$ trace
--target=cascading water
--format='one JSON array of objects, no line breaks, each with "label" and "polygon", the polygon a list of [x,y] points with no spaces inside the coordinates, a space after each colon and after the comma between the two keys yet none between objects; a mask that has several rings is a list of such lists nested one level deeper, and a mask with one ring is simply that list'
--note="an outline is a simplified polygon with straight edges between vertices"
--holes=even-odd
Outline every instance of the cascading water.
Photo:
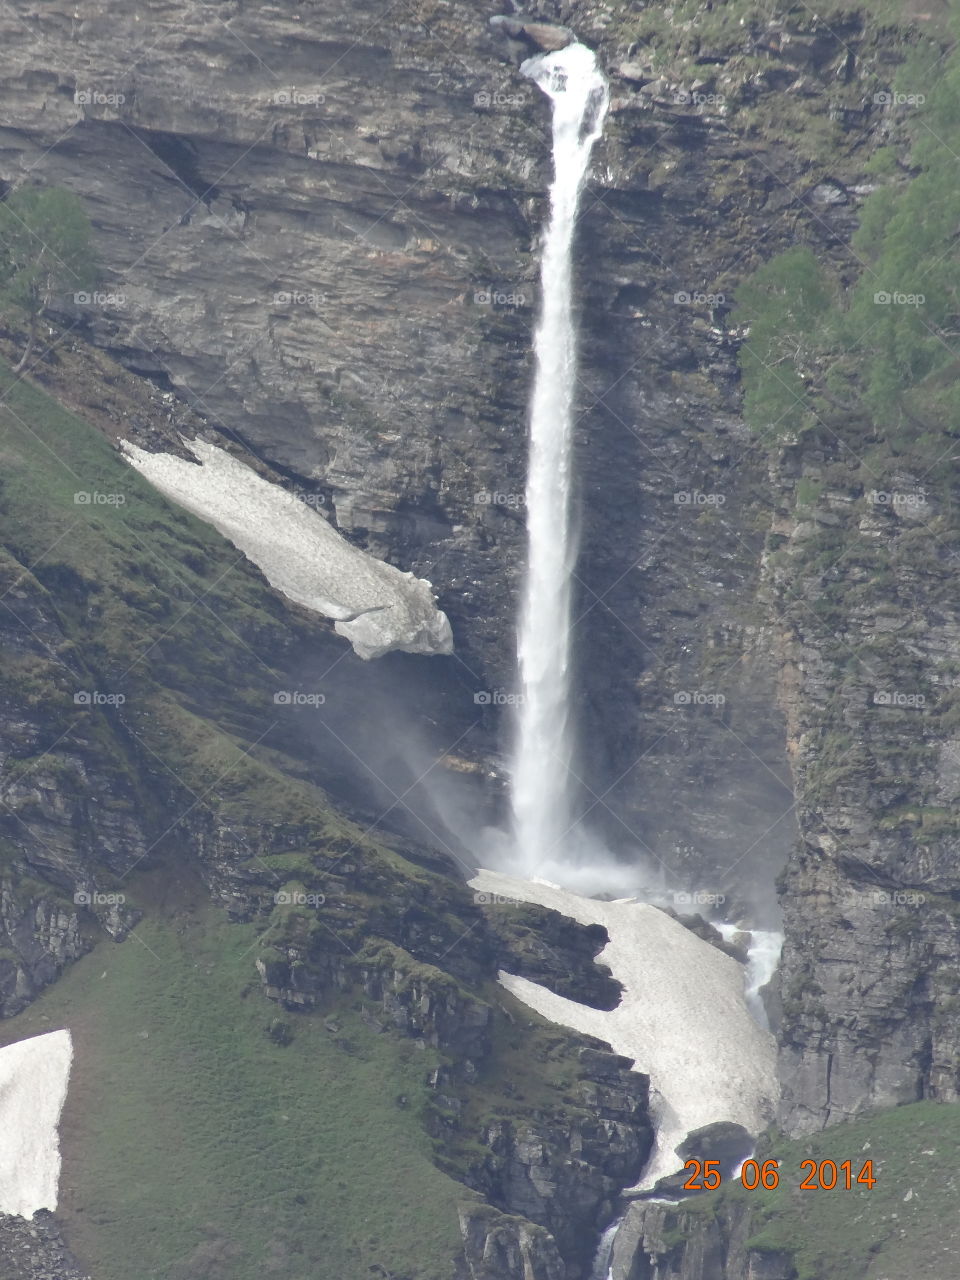
[{"label": "cascading water", "polygon": [[[708,1120],[738,1116],[749,1094],[752,1113],[745,1122],[762,1129],[774,1095],[773,1050],[734,997],[740,980],[729,961],[716,967],[710,951],[674,922],[651,919],[648,909],[624,899],[604,905],[580,895],[622,887],[636,893],[638,867],[618,865],[608,852],[592,843],[576,822],[573,728],[570,711],[572,641],[571,586],[577,548],[572,526],[573,428],[578,365],[573,289],[573,249],[579,205],[593,146],[601,134],[609,102],[607,83],[592,52],[576,42],[555,53],[529,59],[520,69],[552,99],[554,173],[541,256],[541,312],[535,337],[535,379],[530,416],[530,440],[526,500],[528,563],[519,627],[518,651],[521,694],[511,772],[512,824],[511,872],[520,880],[483,871],[470,883],[484,891],[525,892],[522,901],[545,901],[584,923],[597,911],[637,913],[635,918],[606,917],[623,973],[635,973],[643,930],[673,929],[671,973],[686,964],[687,979],[674,989],[669,978],[659,985],[657,1005],[673,991],[668,1029],[645,1040],[650,1011],[627,999],[610,1014],[568,1001],[562,1009],[550,1003],[554,995],[538,987],[520,997],[554,1021],[599,1035],[635,1060],[639,1070],[652,1070],[666,1050],[656,1153],[643,1175],[652,1180],[679,1165],[675,1150],[682,1132],[701,1126],[704,1101]],[[592,1266],[592,1280],[609,1280],[619,1221],[605,1230]],[[676,1052],[678,1031],[704,1027],[695,1053]],[[687,1062],[724,1071],[692,1089]],[[697,1004],[706,983],[718,983],[724,998]],[[732,1028],[707,1029],[721,1008]],[[543,884],[542,876],[552,873],[567,889]],[[649,962],[633,985],[649,985]]]},{"label": "cascading water", "polygon": [[783,935],[775,931],[752,930],[749,950],[745,992],[747,1003],[758,1022],[765,1029],[769,1029],[769,1023],[762,996],[763,989],[771,980],[778,967],[783,943]]},{"label": "cascading water", "polygon": [[771,981],[778,967],[783,941],[783,933],[767,930],[744,930],[737,924],[730,922],[713,921],[725,941],[731,942],[739,934],[747,933],[749,940],[747,951],[747,961],[744,978],[746,1003],[756,1021],[764,1030],[769,1030],[769,1023],[762,995],[763,988]]},{"label": "cascading water", "polygon": [[616,1235],[622,1223],[622,1218],[616,1218],[602,1233],[596,1254],[592,1265],[590,1280],[609,1280],[612,1274],[611,1263]]},{"label": "cascading water", "polygon": [[554,177],[550,190],[550,213],[541,256],[542,309],[535,339],[536,372],[530,419],[530,448],[526,494],[528,563],[518,642],[521,694],[512,777],[513,827],[517,853],[525,873],[534,874],[563,859],[572,824],[571,785],[573,746],[569,707],[571,654],[571,579],[577,551],[571,525],[573,411],[576,385],[577,336],[573,308],[572,251],[579,203],[593,145],[600,135],[608,104],[608,89],[593,52],[576,42],[555,53],[527,60],[521,68],[552,100]]}]

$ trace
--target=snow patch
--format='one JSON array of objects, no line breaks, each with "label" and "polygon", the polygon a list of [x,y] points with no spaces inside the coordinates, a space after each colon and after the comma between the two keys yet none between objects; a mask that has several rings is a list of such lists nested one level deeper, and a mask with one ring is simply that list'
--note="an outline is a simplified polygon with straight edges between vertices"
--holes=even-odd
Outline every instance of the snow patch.
[{"label": "snow patch", "polygon": [[773,1120],[778,1093],[774,1038],[753,1019],[745,998],[743,967],[655,907],[640,903],[601,901],[548,885],[483,870],[470,883],[473,889],[540,904],[585,924],[600,924],[608,931],[609,941],[597,958],[624,987],[621,1003],[611,1011],[597,1010],[554,994],[530,980],[501,972],[500,981],[505,988],[549,1020],[602,1039],[650,1077],[651,1109],[656,1127],[655,1147],[637,1189],[646,1189],[683,1166],[675,1149],[691,1131],[716,1122],[730,1120],[756,1135]]},{"label": "snow patch", "polygon": [[171,454],[150,453],[129,442],[121,442],[126,459],[162,493],[210,524],[258,566],[272,586],[292,600],[335,621],[335,630],[349,641],[360,658],[372,659],[393,650],[424,654],[447,654],[453,651],[452,631],[446,615],[437,608],[431,585],[350,545],[324,517],[226,452],[202,440],[183,441],[201,466]]},{"label": "snow patch", "polygon": [[61,1160],[59,1146],[58,1123],[66,1095],[73,1052],[69,1030],[60,1030],[21,1041],[0,1049],[0,1212],[30,1218],[40,1209],[56,1210]]}]

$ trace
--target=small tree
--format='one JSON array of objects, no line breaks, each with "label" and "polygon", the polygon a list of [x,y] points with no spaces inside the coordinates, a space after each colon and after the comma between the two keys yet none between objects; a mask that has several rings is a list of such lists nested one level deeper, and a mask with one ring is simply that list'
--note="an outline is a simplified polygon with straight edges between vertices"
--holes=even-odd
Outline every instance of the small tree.
[{"label": "small tree", "polygon": [[0,305],[25,313],[28,323],[28,341],[16,368],[22,370],[33,349],[41,316],[57,294],[89,290],[93,286],[96,276],[90,240],[90,223],[78,198],[66,189],[22,186],[14,190],[0,204]]}]

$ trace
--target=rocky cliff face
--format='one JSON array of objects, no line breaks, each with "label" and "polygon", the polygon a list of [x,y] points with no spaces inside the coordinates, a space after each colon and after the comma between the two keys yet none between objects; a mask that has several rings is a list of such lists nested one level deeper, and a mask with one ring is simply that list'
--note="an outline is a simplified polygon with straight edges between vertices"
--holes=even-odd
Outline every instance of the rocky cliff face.
[{"label": "rocky cliff face", "polygon": [[616,1280],[795,1280],[797,1272],[787,1253],[751,1247],[749,1237],[755,1228],[754,1215],[745,1207],[727,1208],[716,1215],[692,1212],[662,1204],[636,1203],[629,1208],[614,1245],[611,1267]]},{"label": "rocky cliff face", "polygon": [[[925,1098],[956,1101],[958,1092],[955,970],[957,951],[955,665],[957,619],[946,583],[953,542],[943,504],[947,493],[930,478],[878,466],[877,482],[862,468],[857,478],[836,452],[815,446],[801,455],[785,450],[782,475],[823,477],[823,491],[807,509],[780,522],[779,548],[768,559],[770,582],[785,619],[783,700],[787,710],[803,840],[782,881],[786,934],[782,973],[783,1017],[781,1028],[784,1124],[789,1132],[807,1132],[866,1111]],[[902,496],[904,504],[878,504],[875,494]]]},{"label": "rocky cliff face", "polygon": [[[423,4],[384,17],[375,5],[165,6],[139,11],[120,1],[78,9],[16,4],[2,16],[10,125],[0,178],[62,182],[80,192],[94,220],[105,273],[102,302],[63,305],[65,321],[191,405],[217,439],[232,441],[318,504],[348,536],[434,583],[454,627],[464,697],[509,686],[513,670],[513,617],[522,528],[528,352],[537,296],[536,249],[549,163],[547,103],[514,71],[501,35],[469,6]],[[676,96],[683,86],[623,62],[641,32],[615,4],[577,7],[567,15],[583,38],[598,41],[614,80],[615,102],[582,223],[586,344],[579,439],[583,517],[579,713],[595,747],[582,764],[587,803],[613,843],[667,862],[687,882],[768,882],[753,870],[783,861],[791,836],[789,788],[769,669],[742,601],[753,597],[767,502],[761,463],[737,419],[733,338],[724,331],[722,294],[735,266],[792,234],[792,222],[838,217],[808,200],[818,167],[743,138],[722,118]],[[746,73],[753,36],[708,74],[738,105],[770,91]],[[485,756],[502,744],[503,713],[492,700],[462,749]],[[151,448],[163,442],[142,419],[116,425]]]}]

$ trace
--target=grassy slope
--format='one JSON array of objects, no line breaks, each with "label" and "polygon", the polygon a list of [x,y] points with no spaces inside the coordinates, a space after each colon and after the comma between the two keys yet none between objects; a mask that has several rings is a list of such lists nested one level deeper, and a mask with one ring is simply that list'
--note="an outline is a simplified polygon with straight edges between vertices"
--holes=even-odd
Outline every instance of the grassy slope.
[{"label": "grassy slope", "polygon": [[74,1033],[77,1053],[63,1130],[64,1159],[62,1209],[71,1242],[98,1280],[221,1280],[276,1275],[284,1280],[314,1280],[317,1275],[359,1280],[377,1263],[418,1280],[448,1280],[458,1241],[456,1205],[472,1194],[436,1169],[421,1118],[431,1051],[373,1030],[355,1013],[337,1012],[338,1032],[328,1031],[322,1018],[287,1015],[293,1043],[278,1047],[265,1032],[277,1009],[262,999],[252,966],[254,927],[228,924],[220,910],[203,902],[201,885],[172,886],[170,869],[140,882],[131,898],[147,906],[150,913],[133,938],[120,945],[104,941],[24,1013],[0,1026],[2,1042],[67,1025]]},{"label": "grassy slope", "polygon": [[[693,1214],[712,1214],[723,1199],[749,1204],[755,1207],[750,1245],[768,1251],[785,1250],[792,1255],[800,1280],[887,1280],[908,1275],[913,1280],[942,1280],[956,1270],[955,1261],[960,1251],[960,1224],[956,1212],[960,1191],[956,1154],[960,1144],[960,1106],[920,1102],[874,1115],[797,1141],[777,1140],[765,1157],[780,1160],[780,1187],[774,1191],[746,1191],[738,1184],[728,1184],[719,1192],[704,1195],[687,1206]],[[868,1157],[874,1161],[874,1188],[799,1191],[803,1159],[851,1161],[856,1174]]]},{"label": "grassy slope", "polygon": [[[78,1052],[65,1129],[64,1201],[71,1242],[98,1280],[278,1277],[309,1280],[321,1274],[360,1280],[375,1262],[420,1280],[448,1277],[459,1240],[455,1205],[472,1194],[435,1168],[421,1116],[430,1051],[370,1029],[354,1011],[336,1011],[344,1030],[333,1037],[319,1018],[293,1017],[294,1043],[280,1048],[264,1032],[279,1010],[262,997],[254,966],[257,936],[252,926],[229,925],[197,879],[168,910],[170,865],[123,881],[124,893],[148,913],[134,937],[119,947],[104,939],[29,1010],[0,1026],[2,1042],[66,1024],[75,1032]],[[160,761],[226,823],[291,824],[291,845],[353,845],[404,878],[422,874],[368,839],[331,807],[321,789],[284,774],[282,757],[261,747],[259,759],[241,755],[277,717],[271,697],[279,682],[263,654],[292,633],[282,608],[236,551],[208,527],[169,504],[127,466],[105,438],[43,391],[19,381],[0,365],[1,539],[4,589],[21,576],[25,564],[48,590],[69,640],[58,655],[78,677],[75,685],[58,664],[33,657],[3,673],[9,695],[30,703],[61,752],[95,741],[115,772],[127,775],[148,806],[154,802],[109,717],[74,706],[76,688],[125,693],[124,720],[143,737],[150,762]],[[122,493],[123,505],[75,504],[76,492]],[[292,872],[273,856],[255,864],[282,882]],[[0,858],[18,859],[15,847],[3,845]],[[45,769],[57,768],[58,754],[42,757]],[[168,815],[154,814],[157,829],[167,826]],[[9,764],[29,771],[33,758]]]},{"label": "grassy slope", "polygon": [[[75,642],[84,644],[84,657],[121,692],[150,677],[186,696],[215,697],[227,690],[233,664],[241,660],[259,673],[269,671],[251,655],[249,644],[267,633],[282,611],[242,556],[206,525],[172,506],[134,472],[104,437],[39,389],[12,379],[8,368],[0,364],[0,448],[4,460],[0,498],[0,540],[50,590]],[[122,505],[76,503],[76,493],[121,494]],[[242,688],[235,693],[236,716],[243,714]]]}]

